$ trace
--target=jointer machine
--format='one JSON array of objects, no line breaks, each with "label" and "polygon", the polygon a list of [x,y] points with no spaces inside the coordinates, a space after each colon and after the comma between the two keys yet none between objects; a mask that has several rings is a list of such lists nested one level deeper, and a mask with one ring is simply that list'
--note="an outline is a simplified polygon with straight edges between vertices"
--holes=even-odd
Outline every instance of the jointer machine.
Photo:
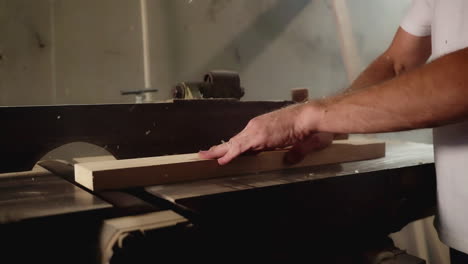
[{"label": "jointer machine", "polygon": [[[389,236],[412,221],[433,215],[436,203],[436,182],[431,145],[406,142],[387,142],[385,157],[379,159],[257,173],[171,184],[95,192],[87,189],[74,181],[73,163],[66,161],[44,159],[44,155],[53,149],[70,142],[87,142],[104,148],[117,159],[148,157],[197,152],[228,139],[242,129],[252,117],[295,103],[292,101],[242,101],[234,98],[244,95],[237,78],[233,85],[212,85],[209,89],[228,89],[218,94],[232,99],[215,97],[208,99],[186,84],[174,89],[174,102],[138,104],[0,107],[0,118],[2,125],[0,132],[0,227],[2,256],[6,259],[11,258],[16,262],[59,263],[156,263],[160,261],[272,262],[351,263],[426,263],[395,246]],[[187,93],[198,97],[186,100]],[[187,171],[188,175],[198,171]]]}]

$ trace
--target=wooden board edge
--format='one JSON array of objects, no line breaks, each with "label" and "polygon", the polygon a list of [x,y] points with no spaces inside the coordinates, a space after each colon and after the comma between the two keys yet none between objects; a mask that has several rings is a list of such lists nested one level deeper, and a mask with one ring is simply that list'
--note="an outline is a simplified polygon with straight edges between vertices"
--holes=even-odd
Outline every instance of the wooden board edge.
[{"label": "wooden board edge", "polygon": [[[336,163],[341,163],[381,158],[385,156],[386,149],[386,145],[384,141],[371,140],[337,140],[333,145],[320,151],[314,152],[305,158],[303,162],[292,166],[285,166],[282,161],[285,151],[273,151],[260,153],[257,157],[247,156],[239,157],[230,164],[221,168],[215,160],[201,160],[193,164],[175,164],[161,165],[153,166],[159,168],[152,168],[152,166],[123,169],[112,169],[95,172],[89,171],[85,166],[89,163],[75,164],[75,181],[87,188],[93,191],[97,191],[164,184],[178,183],[184,181],[190,181],[225,177],[242,174],[264,172],[290,168],[306,167]],[[190,170],[194,172],[201,171],[199,174],[193,173],[179,173],[178,179],[164,177],[164,171],[173,171]],[[332,156],[338,152],[340,153],[346,151],[350,151],[352,155],[342,158],[337,161],[333,160]],[[278,164],[267,169],[262,163],[268,163],[268,162]],[[317,164],[317,157],[323,160],[320,164]],[[256,163],[257,168],[251,163]],[[243,166],[248,168],[243,171]],[[100,175],[97,178],[95,173]],[[153,170],[150,174],[147,172]],[[215,176],[217,172],[219,176]]]}]

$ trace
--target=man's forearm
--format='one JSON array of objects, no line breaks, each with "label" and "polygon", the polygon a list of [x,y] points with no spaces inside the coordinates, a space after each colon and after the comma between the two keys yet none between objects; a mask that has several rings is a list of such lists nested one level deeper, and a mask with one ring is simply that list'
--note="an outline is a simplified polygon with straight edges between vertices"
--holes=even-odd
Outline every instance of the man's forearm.
[{"label": "man's forearm", "polygon": [[[344,93],[348,93],[374,85],[395,77],[396,75],[394,61],[391,57],[384,53],[372,62],[354,81],[349,88],[344,91]],[[334,133],[334,138],[338,139],[340,138],[347,138],[347,134],[338,133]]]},{"label": "man's forearm", "polygon": [[396,33],[394,38],[391,44],[387,50],[370,64],[370,66],[356,79],[348,90],[349,91],[353,91],[375,85],[387,80],[391,79],[404,73],[412,70],[425,64],[431,53],[431,37],[417,37],[410,34],[400,27]]},{"label": "man's forearm", "polygon": [[[407,74],[400,74],[425,64],[431,52],[430,37],[416,37],[399,28],[389,49],[381,56],[353,83],[352,87],[340,95],[326,99],[297,104],[253,118],[244,129],[227,142],[213,147],[200,153],[200,158],[211,159],[216,158],[222,166],[246,151],[259,151],[281,147],[293,146],[289,154],[298,153],[302,156],[316,147],[315,142],[323,142],[322,139],[311,140],[319,134],[327,136],[327,143],[331,140],[329,133],[340,134],[385,132],[431,126],[468,116],[468,104],[464,98],[468,95],[468,77],[464,74],[468,69],[468,51],[461,51]],[[294,158],[288,161],[298,161]]]},{"label": "man's forearm", "polygon": [[337,133],[375,133],[397,131],[433,127],[461,120],[468,116],[468,64],[468,49],[464,49],[438,59],[429,64],[378,85],[374,85],[370,87],[323,100],[310,102],[305,106],[303,122],[308,122],[306,116],[314,112],[315,116],[319,115],[319,121],[316,116],[310,126],[310,130]]},{"label": "man's forearm", "polygon": [[358,77],[345,92],[349,92],[375,85],[395,77],[396,75],[395,71],[394,62],[392,58],[386,54],[382,54],[369,65]]}]

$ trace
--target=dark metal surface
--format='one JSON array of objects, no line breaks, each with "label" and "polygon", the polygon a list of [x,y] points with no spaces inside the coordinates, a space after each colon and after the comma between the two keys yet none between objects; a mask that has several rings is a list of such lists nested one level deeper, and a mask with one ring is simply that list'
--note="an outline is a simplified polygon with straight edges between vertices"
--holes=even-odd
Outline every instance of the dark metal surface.
[{"label": "dark metal surface", "polygon": [[[311,258],[317,263],[364,263],[344,261],[339,256],[355,256],[357,252],[374,249],[381,239],[412,221],[434,213],[436,183],[431,145],[388,142],[386,157],[382,159],[280,171],[180,184],[150,187],[125,194],[165,208],[187,213],[193,224],[189,230],[179,228],[143,238],[150,253],[164,251],[169,238],[179,247],[175,249],[193,260],[194,254],[202,261],[209,256],[217,260],[236,255],[236,260],[244,261],[246,257],[251,259],[289,262]],[[185,101],[163,104],[29,107],[0,107],[0,117],[8,129],[0,130],[0,157],[2,161],[0,171],[25,170],[31,167],[43,154],[56,147],[73,141],[84,141],[105,147],[118,158],[127,158],[193,152],[207,148],[234,135],[254,116],[288,105],[291,102],[260,102],[210,101]],[[99,232],[102,220],[116,215],[111,205],[70,183],[72,173],[69,167],[63,168],[48,163],[48,167],[62,178],[46,171],[0,175],[0,228],[8,246],[6,251],[16,256],[26,249],[35,260],[50,260],[50,247],[71,257],[72,262],[91,264],[95,254],[96,236]],[[107,199],[127,207],[127,198],[110,194]],[[73,256],[77,248],[81,248],[79,256]],[[135,248],[142,249],[138,242]],[[140,250],[135,256],[142,256]],[[337,261],[330,261],[330,255]]]},{"label": "dark metal surface", "polygon": [[194,82],[194,81],[178,83],[174,88],[172,92],[175,99],[190,99],[199,98],[197,99],[206,98],[230,98],[241,99],[245,94],[244,88],[241,86],[240,77],[237,72],[224,70],[215,70],[206,74],[203,81]]},{"label": "dark metal surface", "polygon": [[158,89],[140,89],[138,90],[123,90],[120,92],[122,96],[123,95],[139,95],[147,93],[158,92]]},{"label": "dark metal surface", "polygon": [[202,247],[216,248],[217,252],[227,251],[224,255],[231,255],[234,248],[244,256],[264,257],[271,261],[296,262],[309,258],[315,263],[372,263],[361,258],[368,252],[379,252],[388,245],[388,235],[398,231],[408,223],[434,214],[436,205],[436,179],[431,145],[399,142],[388,142],[387,156],[381,159],[274,172],[255,175],[241,175],[237,177],[161,186],[153,186],[145,189],[152,194],[167,199],[182,213],[187,210],[187,215],[203,232],[204,240],[210,244]]},{"label": "dark metal surface", "polygon": [[317,166],[313,167],[262,173],[251,175],[240,175],[236,177],[230,177],[176,184],[147,187],[146,190],[155,195],[171,201],[196,197],[243,190],[302,182],[305,182],[328,178],[373,172],[385,171],[393,169],[416,166],[426,164],[431,164],[434,162],[433,151],[433,145],[407,142],[388,141],[386,144],[386,157],[372,160],[345,163],[336,165]]},{"label": "dark metal surface", "polygon": [[[109,191],[105,192],[93,193],[94,197],[98,197],[114,206],[115,208],[122,209],[122,214],[130,214],[134,212],[140,213],[157,211],[165,209],[163,207],[162,209],[152,204],[146,203],[132,194],[130,190],[123,190],[121,191]],[[74,169],[73,165],[66,162],[59,161],[55,160],[48,160],[44,161],[40,161],[38,164],[42,167],[53,173],[53,174],[62,178],[75,185],[87,189],[76,182],[74,178]]]},{"label": "dark metal surface", "polygon": [[292,102],[242,102],[235,100],[182,100],[171,103],[147,104],[103,105],[36,106],[26,107],[0,107],[0,118],[4,129],[0,129],[0,172],[26,171],[31,169],[35,163],[51,150],[67,143],[76,142],[88,142],[105,148],[118,159],[144,157],[195,152],[204,149],[228,139],[240,131],[251,118],[287,105]]},{"label": "dark metal surface", "polygon": [[[216,233],[221,230],[231,237],[241,237],[249,236],[249,241],[244,242],[247,248],[260,244],[266,252],[275,252],[283,250],[293,255],[304,255],[308,248],[321,248],[334,255],[333,249],[357,251],[363,248],[367,249],[391,233],[396,232],[410,222],[433,215],[436,207],[436,180],[431,145],[411,143],[388,143],[388,155],[382,159],[280,171],[255,175],[240,175],[236,177],[182,184],[148,187],[147,191],[156,196],[165,198],[173,203],[175,208],[179,208],[181,214],[185,210],[192,221]],[[301,244],[299,240],[308,240],[307,245]]]},{"label": "dark metal surface", "polygon": [[203,88],[199,91],[203,94],[204,98],[234,98],[239,99],[243,97],[245,93],[243,88],[241,86],[240,76],[237,72],[224,70],[218,70],[216,71],[212,71],[206,74],[204,78],[205,84]]},{"label": "dark metal surface", "polygon": [[[264,261],[298,262],[307,258],[319,263],[367,263],[355,259],[363,252],[381,247],[381,239],[412,221],[431,214],[435,203],[435,175],[431,145],[389,142],[387,156],[383,159],[269,173],[166,186],[154,186],[146,189],[153,194],[172,200],[175,207],[189,210],[195,214],[189,218],[193,223],[190,229],[178,227],[168,230],[158,230],[153,234],[147,233],[124,240],[124,247],[118,250],[115,261],[140,259],[144,262],[150,260],[154,252],[160,257],[162,251],[167,259],[208,260],[218,260],[229,256],[238,263],[246,258]],[[103,205],[95,202],[96,198],[85,192],[86,196],[72,194],[84,192],[68,182],[41,170],[33,180],[30,173],[11,174],[0,178],[0,200],[8,201],[0,204],[0,221],[21,220],[27,218],[27,223],[3,225],[2,233],[8,240],[8,252],[19,252],[24,248],[34,253],[34,259],[51,260],[46,251],[51,247],[72,257],[77,248],[82,248],[80,256],[73,256],[72,263],[93,263],[95,242],[102,219],[110,216],[91,210]],[[67,211],[88,210],[86,215],[66,215]],[[40,218],[39,216],[64,214],[63,216]],[[69,171],[55,170],[61,174],[68,175]]]},{"label": "dark metal surface", "polygon": [[4,175],[0,175],[0,224],[41,217],[58,215],[95,210],[112,207],[108,203],[81,189],[61,178],[45,171],[32,172]]}]

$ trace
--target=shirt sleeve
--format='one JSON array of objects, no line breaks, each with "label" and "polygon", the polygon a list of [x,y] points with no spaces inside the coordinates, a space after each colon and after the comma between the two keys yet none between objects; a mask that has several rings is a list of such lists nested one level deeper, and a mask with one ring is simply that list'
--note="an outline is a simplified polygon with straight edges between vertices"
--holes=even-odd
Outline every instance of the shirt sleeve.
[{"label": "shirt sleeve", "polygon": [[423,36],[427,36],[431,35],[431,28],[433,13],[433,4],[431,0],[413,0],[409,9],[400,26],[407,32],[413,35],[421,37]]}]

